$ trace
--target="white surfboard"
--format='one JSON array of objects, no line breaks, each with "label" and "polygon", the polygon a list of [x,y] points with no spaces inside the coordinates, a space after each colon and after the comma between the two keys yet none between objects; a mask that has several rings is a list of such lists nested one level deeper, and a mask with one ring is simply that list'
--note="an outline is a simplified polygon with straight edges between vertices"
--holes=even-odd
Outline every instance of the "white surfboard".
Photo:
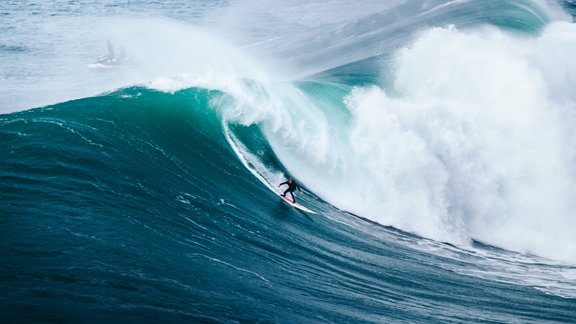
[{"label": "white surfboard", "polygon": [[315,214],[317,213],[300,204],[296,202],[295,204],[290,198],[280,195],[281,198],[286,202],[292,206],[305,212],[313,214]]}]

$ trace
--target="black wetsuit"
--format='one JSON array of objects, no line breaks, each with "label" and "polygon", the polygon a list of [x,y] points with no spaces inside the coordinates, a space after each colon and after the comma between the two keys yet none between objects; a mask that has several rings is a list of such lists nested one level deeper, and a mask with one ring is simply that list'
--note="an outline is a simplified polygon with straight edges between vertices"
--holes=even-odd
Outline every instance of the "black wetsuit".
[{"label": "black wetsuit", "polygon": [[295,204],[296,202],[293,192],[297,189],[301,192],[301,188],[297,185],[295,181],[292,181],[290,184],[289,181],[287,181],[282,183],[278,186],[280,186],[285,184],[289,186],[288,187],[284,192],[282,195],[283,196],[287,195],[285,194],[289,192],[291,193],[292,199],[292,200]]}]

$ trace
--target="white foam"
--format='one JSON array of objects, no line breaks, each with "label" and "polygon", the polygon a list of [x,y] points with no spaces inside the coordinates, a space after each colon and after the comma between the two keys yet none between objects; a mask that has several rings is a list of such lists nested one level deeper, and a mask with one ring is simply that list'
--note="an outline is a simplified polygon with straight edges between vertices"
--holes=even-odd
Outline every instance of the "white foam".
[{"label": "white foam", "polygon": [[429,237],[459,244],[472,237],[505,248],[562,260],[576,261],[576,227],[574,197],[576,190],[574,139],[576,134],[574,113],[575,101],[571,90],[576,87],[576,70],[570,62],[570,57],[576,57],[576,26],[565,23],[554,23],[540,36],[529,40],[490,29],[466,33],[453,29],[434,29],[425,33],[411,46],[399,52],[395,66],[394,96],[378,88],[360,89],[351,94],[348,103],[354,115],[354,125],[350,134],[351,158],[360,161],[361,178],[367,181],[350,194],[362,204],[348,207],[379,222],[393,225]]}]

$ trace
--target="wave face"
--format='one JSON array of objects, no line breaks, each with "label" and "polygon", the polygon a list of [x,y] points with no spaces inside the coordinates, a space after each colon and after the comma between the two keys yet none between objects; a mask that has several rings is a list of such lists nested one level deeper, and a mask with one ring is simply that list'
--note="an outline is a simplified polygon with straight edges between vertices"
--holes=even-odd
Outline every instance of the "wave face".
[{"label": "wave face", "polygon": [[[46,97],[43,91],[18,90],[36,64],[37,52],[26,46],[16,45],[8,27],[0,39],[1,58],[19,57],[21,70],[9,69],[3,77],[5,114],[0,116],[0,218],[2,223],[0,315],[10,322],[65,321],[112,321],[415,322],[571,322],[576,316],[576,222],[574,218],[576,114],[576,71],[571,61],[576,53],[576,28],[560,5],[529,1],[368,1],[362,4],[345,1],[241,4],[199,1],[177,10],[169,6],[143,2],[138,9],[186,16],[202,27],[172,21],[117,18],[105,21],[131,53],[131,64],[102,70],[86,69],[73,75],[69,58],[52,58],[62,70],[36,69],[34,90],[52,86],[69,90]],[[300,213],[277,198],[277,185],[292,175],[306,190],[296,198],[319,214]],[[66,17],[51,24],[55,31],[83,18],[91,29],[105,12],[81,12],[68,8]],[[21,107],[46,100],[60,103],[23,111]],[[12,10],[7,21],[18,21],[19,10]],[[80,53],[72,46],[65,56]],[[110,90],[96,96],[86,92]],[[235,45],[224,41],[234,35]]]}]

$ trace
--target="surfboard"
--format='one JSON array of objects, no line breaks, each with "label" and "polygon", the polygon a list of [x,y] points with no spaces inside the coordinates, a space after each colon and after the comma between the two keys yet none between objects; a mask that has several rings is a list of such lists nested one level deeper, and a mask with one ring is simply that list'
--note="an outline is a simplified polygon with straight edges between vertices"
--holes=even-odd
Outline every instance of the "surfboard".
[{"label": "surfboard", "polygon": [[280,195],[281,198],[286,202],[292,206],[307,213],[315,214],[317,213],[304,206],[296,202],[295,204],[290,198]]}]

